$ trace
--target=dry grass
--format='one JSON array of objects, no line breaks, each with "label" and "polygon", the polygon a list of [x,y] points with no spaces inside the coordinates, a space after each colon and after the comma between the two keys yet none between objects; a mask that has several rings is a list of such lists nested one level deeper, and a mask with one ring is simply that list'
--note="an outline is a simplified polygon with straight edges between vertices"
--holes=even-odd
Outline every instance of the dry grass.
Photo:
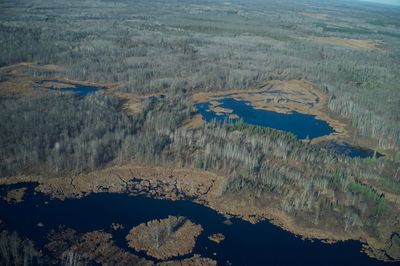
[{"label": "dry grass", "polygon": [[42,84],[43,87],[53,87],[58,89],[71,88],[76,88],[76,86],[75,85],[62,82],[57,82],[47,81]]},{"label": "dry grass", "polygon": [[[99,83],[84,81],[71,80],[55,76],[51,78],[44,78],[34,77],[29,73],[33,70],[38,71],[52,71],[56,73],[61,73],[63,69],[61,67],[54,65],[38,65],[31,63],[21,63],[0,68],[0,72],[4,80],[0,82],[0,95],[21,95],[36,96],[45,95],[53,92],[44,88],[49,86],[53,86],[60,89],[75,86],[66,83],[80,84],[88,86],[96,86],[109,88],[109,93],[119,86],[115,83]],[[60,82],[46,82],[38,87],[37,82],[43,80],[49,80],[47,79],[57,80]]]},{"label": "dry grass", "polygon": [[195,245],[197,237],[201,234],[203,230],[202,226],[193,223],[185,217],[168,216],[167,218],[160,220],[153,220],[146,223],[142,223],[130,230],[129,234],[126,237],[129,247],[133,248],[138,251],[144,251],[146,254],[161,260],[172,258],[172,257],[185,255],[191,253]]},{"label": "dry grass", "polygon": [[140,96],[129,93],[121,92],[112,92],[113,96],[114,95],[124,102],[123,106],[123,110],[128,114],[131,115],[136,114],[140,112],[140,104],[141,98]]},{"label": "dry grass", "polygon": [[197,114],[191,119],[185,122],[184,122],[183,126],[186,128],[192,129],[197,128],[204,126],[204,122],[200,114]]},{"label": "dry grass", "polygon": [[216,261],[209,258],[204,258],[197,254],[193,254],[195,255],[193,257],[181,260],[177,260],[162,262],[158,263],[157,266],[216,266],[217,264],[217,262]]},{"label": "dry grass", "polygon": [[6,196],[2,198],[7,201],[9,203],[19,203],[23,201],[23,198],[27,189],[24,187],[22,188],[9,190],[6,195]]},{"label": "dry grass", "polygon": [[[61,199],[70,198],[79,198],[91,193],[104,192],[104,188],[109,192],[125,192],[128,187],[134,185],[128,182],[133,176],[138,176],[145,181],[141,186],[145,183],[156,186],[162,185],[167,188],[177,188],[182,191],[188,196],[195,196],[198,203],[205,205],[221,213],[237,216],[254,223],[267,218],[273,223],[297,235],[309,238],[323,239],[333,241],[339,241],[351,239],[358,240],[368,244],[371,248],[368,254],[373,257],[382,257],[375,251],[386,250],[385,242],[377,240],[363,231],[340,233],[332,228],[328,230],[304,225],[272,204],[268,206],[255,205],[248,197],[238,197],[234,195],[221,197],[227,178],[209,172],[193,169],[170,168],[149,166],[139,166],[131,163],[130,165],[109,167],[89,174],[59,178],[47,178],[30,176],[8,177],[0,179],[0,184],[13,184],[23,182],[38,182],[37,191],[48,194],[52,197]],[[175,190],[163,191],[163,198],[175,199]],[[379,226],[380,231],[385,229]],[[381,231],[382,235],[387,233]]]},{"label": "dry grass", "polygon": [[364,39],[350,39],[346,38],[330,37],[311,37],[307,39],[309,39],[314,41],[317,42],[328,44],[336,45],[350,48],[354,49],[375,50],[381,50],[382,48],[383,42],[378,40]]}]

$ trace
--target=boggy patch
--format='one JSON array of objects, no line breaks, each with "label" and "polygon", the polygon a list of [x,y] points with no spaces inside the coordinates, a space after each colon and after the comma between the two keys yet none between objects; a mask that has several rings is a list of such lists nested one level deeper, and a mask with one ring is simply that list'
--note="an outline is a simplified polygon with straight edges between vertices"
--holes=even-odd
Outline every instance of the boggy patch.
[{"label": "boggy patch", "polygon": [[260,89],[246,90],[236,90],[212,93],[197,93],[192,96],[193,103],[196,105],[201,104],[207,104],[210,111],[214,112],[217,116],[222,115],[236,120],[238,116],[232,117],[232,108],[224,108],[223,99],[232,99],[236,101],[244,102],[252,107],[256,111],[261,110],[273,112],[279,115],[290,115],[296,114],[314,116],[316,122],[327,123],[332,130],[326,132],[317,139],[320,141],[325,138],[335,139],[348,137],[348,133],[345,124],[337,120],[331,118],[324,110],[327,101],[327,97],[313,82],[302,80],[296,80],[282,81],[276,80],[265,83]]},{"label": "boggy patch", "polygon": [[143,223],[133,228],[126,237],[129,247],[133,248],[138,251],[145,251],[146,254],[158,259],[162,260],[178,256],[189,254],[193,249],[196,243],[196,239],[201,233],[203,231],[202,226],[193,223],[185,217],[179,216],[168,216],[167,218],[159,220],[153,220],[146,223]]}]

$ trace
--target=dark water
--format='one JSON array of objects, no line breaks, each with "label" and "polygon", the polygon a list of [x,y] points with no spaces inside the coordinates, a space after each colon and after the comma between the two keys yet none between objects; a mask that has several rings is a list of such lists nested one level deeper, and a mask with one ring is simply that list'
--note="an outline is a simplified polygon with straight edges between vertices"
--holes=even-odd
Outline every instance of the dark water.
[{"label": "dark water", "polygon": [[[194,253],[217,260],[219,265],[283,265],[358,265],[362,266],[387,264],[370,258],[366,255],[360,252],[361,244],[355,241],[348,241],[330,245],[315,241],[303,240],[265,221],[254,225],[236,218],[231,219],[232,225],[224,224],[225,217],[206,207],[184,200],[178,201],[160,200],[139,196],[130,196],[126,194],[101,193],[90,195],[82,199],[72,199],[63,201],[47,199],[44,195],[32,195],[32,186],[23,203],[15,205],[9,205],[0,200],[0,219],[4,221],[8,229],[16,230],[21,234],[32,239],[41,246],[45,243],[45,235],[53,228],[64,225],[80,232],[84,232],[103,229],[112,233],[117,245],[134,253],[134,251],[128,248],[124,238],[132,227],[149,220],[164,218],[170,215],[184,215],[194,222],[203,226],[204,231],[197,241]],[[210,241],[206,238],[213,233],[223,233],[226,238],[219,245]],[[114,231],[109,229],[112,222],[121,223],[126,227],[122,230]],[[45,226],[40,228],[36,226],[38,222],[42,222]],[[48,204],[43,203],[48,200]]]},{"label": "dark water", "polygon": [[373,157],[374,156],[378,157],[382,157],[383,155],[371,149],[368,149],[351,145],[346,143],[338,143],[330,141],[319,143],[318,146],[339,154],[345,155],[350,157],[369,158]]},{"label": "dark water", "polygon": [[[334,131],[326,121],[316,119],[314,115],[311,115],[294,112],[290,114],[284,114],[276,112],[264,110],[259,110],[252,107],[248,102],[236,100],[232,98],[225,98],[217,101],[221,103],[220,107],[230,109],[246,123],[254,125],[273,128],[284,131],[290,132],[297,136],[300,139],[311,138],[315,138],[330,134]],[[201,114],[205,121],[209,122],[214,119],[219,122],[228,121],[234,122],[239,119],[228,119],[228,115],[218,115],[209,109],[210,103],[206,102],[207,103],[200,103],[196,104],[196,107]]]},{"label": "dark water", "polygon": [[71,87],[63,88],[57,88],[54,86],[48,86],[47,89],[52,90],[64,92],[72,92],[79,95],[84,96],[95,93],[95,92],[99,90],[104,89],[104,87],[92,86],[88,86],[80,84],[71,83],[67,82],[61,82],[57,80],[43,80],[36,83],[40,85],[41,85],[45,83],[45,82],[49,82],[65,84],[71,85]]}]

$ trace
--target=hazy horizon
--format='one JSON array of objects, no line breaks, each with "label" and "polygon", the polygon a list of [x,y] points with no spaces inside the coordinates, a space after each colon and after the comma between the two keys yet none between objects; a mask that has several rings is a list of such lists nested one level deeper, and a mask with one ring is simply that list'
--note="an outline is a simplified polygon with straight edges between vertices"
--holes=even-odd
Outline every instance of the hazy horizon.
[{"label": "hazy horizon", "polygon": [[400,0],[361,0],[359,1],[366,2],[370,2],[383,4],[394,5],[400,6]]}]

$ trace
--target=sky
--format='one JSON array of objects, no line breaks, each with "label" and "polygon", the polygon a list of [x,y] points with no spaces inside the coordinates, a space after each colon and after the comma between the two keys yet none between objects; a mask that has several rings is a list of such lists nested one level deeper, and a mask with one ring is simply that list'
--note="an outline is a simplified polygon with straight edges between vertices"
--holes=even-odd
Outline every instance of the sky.
[{"label": "sky", "polygon": [[360,0],[363,1],[372,2],[385,4],[398,5],[400,6],[400,0]]}]

